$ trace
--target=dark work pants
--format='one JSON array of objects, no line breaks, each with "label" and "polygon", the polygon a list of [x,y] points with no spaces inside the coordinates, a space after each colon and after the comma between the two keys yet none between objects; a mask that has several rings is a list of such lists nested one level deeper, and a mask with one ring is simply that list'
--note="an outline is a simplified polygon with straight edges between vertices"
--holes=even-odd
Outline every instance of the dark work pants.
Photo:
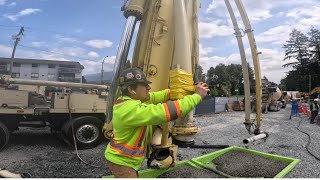
[{"label": "dark work pants", "polygon": [[313,123],[314,123],[314,120],[318,114],[318,111],[312,111],[311,114],[310,122]]}]

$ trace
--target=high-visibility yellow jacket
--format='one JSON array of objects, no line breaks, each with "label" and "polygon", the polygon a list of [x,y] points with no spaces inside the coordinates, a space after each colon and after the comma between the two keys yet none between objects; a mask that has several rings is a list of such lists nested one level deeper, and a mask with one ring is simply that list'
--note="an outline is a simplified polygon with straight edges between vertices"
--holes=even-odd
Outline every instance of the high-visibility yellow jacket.
[{"label": "high-visibility yellow jacket", "polygon": [[310,106],[310,110],[313,112],[318,112],[319,110],[319,104],[312,103]]},{"label": "high-visibility yellow jacket", "polygon": [[147,154],[147,144],[151,141],[152,135],[152,125],[160,125],[166,122],[177,119],[177,118],[186,116],[196,105],[200,103],[201,97],[197,94],[190,95],[186,96],[182,99],[174,101],[168,101],[170,98],[170,90],[167,89],[162,91],[150,93],[150,99],[148,103],[143,103],[139,100],[134,100],[127,96],[122,96],[118,98],[113,107],[113,117],[112,121],[113,125],[113,132],[114,136],[108,145],[105,152],[105,158],[113,163],[133,168],[138,171]]}]

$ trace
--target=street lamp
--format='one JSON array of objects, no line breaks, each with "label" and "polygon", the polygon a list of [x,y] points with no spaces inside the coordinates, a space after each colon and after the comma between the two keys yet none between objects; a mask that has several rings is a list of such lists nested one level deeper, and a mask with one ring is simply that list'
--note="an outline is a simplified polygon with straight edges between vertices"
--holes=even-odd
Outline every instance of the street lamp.
[{"label": "street lamp", "polygon": [[103,70],[104,66],[104,63],[105,59],[109,56],[105,56],[102,62],[101,73],[101,84],[103,84],[104,68]]}]

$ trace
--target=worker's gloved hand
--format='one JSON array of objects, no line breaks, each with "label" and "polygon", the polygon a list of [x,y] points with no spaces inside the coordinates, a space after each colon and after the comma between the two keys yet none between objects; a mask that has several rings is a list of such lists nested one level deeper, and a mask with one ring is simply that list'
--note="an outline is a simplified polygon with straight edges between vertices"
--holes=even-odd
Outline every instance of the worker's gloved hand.
[{"label": "worker's gloved hand", "polygon": [[114,137],[113,132],[113,127],[112,122],[108,123],[105,123],[102,129],[102,132],[105,138],[110,139]]},{"label": "worker's gloved hand", "polygon": [[206,96],[209,91],[209,89],[206,83],[200,82],[198,84],[197,82],[195,93],[196,93],[202,97],[203,98]]}]

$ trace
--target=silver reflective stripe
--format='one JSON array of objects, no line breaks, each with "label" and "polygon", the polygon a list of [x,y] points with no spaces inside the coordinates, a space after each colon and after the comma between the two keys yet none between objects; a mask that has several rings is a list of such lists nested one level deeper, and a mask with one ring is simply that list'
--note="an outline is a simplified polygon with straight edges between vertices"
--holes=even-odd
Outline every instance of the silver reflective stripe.
[{"label": "silver reflective stripe", "polygon": [[136,156],[141,156],[145,154],[146,152],[145,148],[144,150],[132,150],[127,148],[122,144],[115,144],[113,139],[111,139],[110,142],[110,146],[112,146],[114,148],[121,150],[123,153]]},{"label": "silver reflective stripe", "polygon": [[145,135],[147,127],[143,127],[143,132],[141,136],[138,144],[137,147],[141,147],[142,144],[145,138]]},{"label": "silver reflective stripe", "polygon": [[167,104],[170,116],[170,120],[174,120],[178,118],[178,114],[177,109],[173,101],[170,101],[165,104]]}]

